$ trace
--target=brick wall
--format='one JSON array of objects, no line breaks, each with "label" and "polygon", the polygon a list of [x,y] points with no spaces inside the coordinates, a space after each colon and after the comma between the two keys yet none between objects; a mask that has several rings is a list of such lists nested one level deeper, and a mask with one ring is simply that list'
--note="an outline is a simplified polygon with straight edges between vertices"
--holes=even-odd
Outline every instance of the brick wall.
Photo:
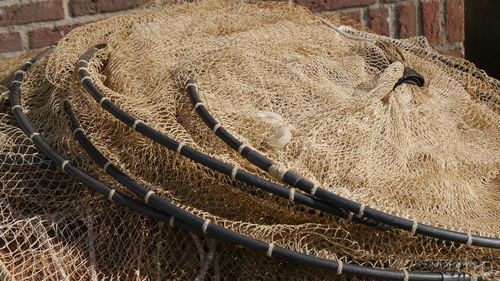
[{"label": "brick wall", "polygon": [[30,49],[34,49],[46,46],[55,42],[74,28],[82,25],[86,23],[100,20],[123,12],[127,9],[134,8],[146,2],[146,0],[0,0],[0,58],[16,56]]},{"label": "brick wall", "polygon": [[[338,11],[360,22],[377,33],[398,38],[405,38],[418,35],[426,36],[433,46],[442,51],[454,55],[463,56],[464,26],[464,0],[294,0],[299,4],[303,5],[320,14]],[[0,58],[15,56],[27,50],[46,46],[55,42],[74,28],[89,22],[100,20],[121,13],[142,4],[148,0],[0,0]]]},{"label": "brick wall", "polygon": [[464,0],[297,0],[298,3],[305,6],[318,13],[328,13],[334,10],[342,13],[360,22],[365,26],[370,28],[376,33],[397,38],[406,38],[419,35],[426,37],[433,47],[446,54],[457,56],[463,56],[464,52]]}]

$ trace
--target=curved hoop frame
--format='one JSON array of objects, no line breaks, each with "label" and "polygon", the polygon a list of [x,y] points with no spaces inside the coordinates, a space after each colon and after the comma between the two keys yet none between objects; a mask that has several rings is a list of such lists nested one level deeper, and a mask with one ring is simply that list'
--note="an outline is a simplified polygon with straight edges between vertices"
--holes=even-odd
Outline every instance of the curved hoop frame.
[{"label": "curved hoop frame", "polygon": [[[207,156],[208,160],[203,158],[203,154],[183,145],[182,149],[178,150],[178,146],[182,143],[173,140],[148,126],[141,121],[134,129],[143,135],[159,143],[169,149],[176,152],[178,151],[183,155],[193,160],[210,168],[228,175],[233,174],[233,167],[221,162]],[[116,106],[111,101],[107,100],[100,105],[123,123],[130,127],[137,123],[137,119],[131,116],[127,113]],[[80,76],[82,84],[89,94],[98,102],[105,97],[102,94],[93,83],[88,72],[84,73],[80,72]],[[107,46],[101,45],[88,50],[80,59],[78,67],[88,65],[88,61],[92,58],[93,54],[99,50]],[[354,211],[359,214],[370,212],[368,211],[381,213],[386,216],[388,216],[402,220],[404,219],[397,217],[372,209],[361,204],[350,201],[353,204],[358,204],[359,208]],[[442,231],[453,233],[452,231],[431,227],[433,226],[419,225],[422,227],[428,227]],[[317,187],[317,192],[325,192],[325,190],[314,185],[311,188]],[[344,201],[349,201],[339,196],[332,194]],[[409,229],[412,229],[414,223],[412,219]],[[306,181],[298,177],[297,182]],[[465,242],[470,241],[470,234]],[[433,234],[439,237],[439,232]],[[222,128],[217,127],[216,132]],[[188,153],[181,153],[188,150]],[[215,165],[212,167],[208,164]],[[237,170],[236,176],[239,174]],[[396,222],[392,224],[398,225]],[[191,88],[193,85],[189,85]],[[433,237],[435,236],[427,235]]]},{"label": "curved hoop frame", "polygon": [[[315,196],[331,206],[338,206],[355,214],[357,218],[364,217],[404,230],[421,235],[464,244],[468,246],[472,245],[483,247],[500,249],[500,239],[493,238],[454,231],[429,225],[417,223],[413,220],[408,219],[389,214],[369,207],[364,204],[353,201],[335,194],[298,175],[291,170],[287,170],[279,180],[282,182]],[[250,162],[261,169],[269,173],[273,168],[281,165],[268,158],[259,151],[253,148],[239,140],[222,126],[218,122],[210,113],[205,106],[198,106],[195,110],[198,115],[211,130],[217,124],[218,126],[215,135],[236,151]],[[197,87],[192,77],[189,77],[186,82],[186,91],[190,98],[192,105],[204,103],[198,95]]]},{"label": "curved hoop frame", "polygon": [[[33,135],[32,141],[36,148],[41,152],[57,166],[60,167],[64,164],[64,171],[94,191],[108,197],[112,196],[111,200],[121,205],[137,211],[145,215],[154,219],[166,222],[171,221],[171,215],[156,210],[151,207],[133,199],[122,193],[111,188],[90,176],[74,166],[49,146],[41,136],[35,131],[23,110],[20,101],[21,92],[20,87],[24,77],[24,72],[23,76],[14,78],[20,83],[15,83],[11,85],[9,97],[13,115],[18,122],[20,128],[27,137]],[[51,46],[24,64],[20,70],[26,71],[40,59],[49,54],[55,47]],[[195,233],[201,233],[199,230],[179,220],[175,220],[176,226]]]},{"label": "curved hoop frame", "polygon": [[[296,262],[300,262],[317,267],[330,270],[340,275],[345,274],[375,278],[379,278],[383,280],[407,280],[411,281],[424,280],[428,281],[435,280],[445,281],[447,277],[458,281],[464,278],[468,281],[470,280],[469,275],[460,273],[407,272],[406,270],[399,271],[387,270],[384,273],[380,272],[376,273],[371,270],[381,271],[381,269],[372,268],[348,264],[341,261],[332,261],[288,250],[277,246],[273,243],[267,243],[247,237],[219,226],[206,219],[201,218],[185,211],[172,204],[141,185],[125,174],[105,157],[93,144],[88,138],[83,130],[78,130],[74,136],[81,146],[94,161],[98,165],[103,168],[106,163],[111,163],[106,171],[111,176],[122,185],[139,196],[144,198],[152,206],[157,209],[173,214],[172,219],[182,219],[194,225],[198,231],[216,239],[236,244],[265,253],[268,257],[277,256]],[[64,110],[70,121],[71,131],[81,127],[81,124],[72,110],[69,103],[64,103]]]},{"label": "curved hoop frame", "polygon": [[[340,266],[338,262],[309,256],[291,251],[237,234],[220,227],[213,224],[206,225],[206,221],[179,208],[174,205],[173,209],[185,217],[203,221],[202,228],[202,232],[206,232],[209,236],[219,236],[220,240],[234,243],[267,253],[268,257],[273,253],[277,256],[289,259],[295,262],[300,262],[339,272],[339,267],[342,267],[343,273],[376,278],[382,278],[385,280],[404,280],[406,279],[415,281],[422,280],[458,280],[460,277],[463,280],[471,280],[470,275],[458,273],[440,273],[424,272],[406,273],[406,271],[399,271],[371,268],[355,265],[343,264]],[[177,220],[173,221],[174,217],[170,217],[138,202],[110,188],[101,182],[86,174],[70,163],[64,165],[64,171],[93,190],[106,196],[112,194],[111,199],[118,203],[139,211],[152,217],[175,224],[178,226],[189,230],[193,228],[193,225],[181,223]],[[12,84],[10,95],[11,106],[13,109],[13,115],[19,123],[21,129],[28,136],[32,135],[35,131],[27,117],[22,111],[22,107],[20,101],[20,88],[21,82]],[[34,145],[57,165],[62,165],[66,160],[51,148],[40,135],[35,135],[33,138]],[[25,71],[39,59],[52,51],[53,46],[35,57],[21,68]],[[153,204],[159,198],[153,197]],[[83,131],[77,131],[76,134],[83,134]],[[197,233],[200,231],[195,228],[193,232]],[[19,81],[23,81],[22,77]]]},{"label": "curved hoop frame", "polygon": [[[132,116],[118,107],[108,98],[104,96],[93,83],[89,73],[86,68],[89,61],[97,51],[105,47],[105,45],[99,45],[88,50],[80,59],[78,63],[79,72],[78,72],[81,83],[89,95],[104,109],[120,121],[146,137],[158,143],[168,149],[178,154],[186,157],[198,163],[218,172],[226,175],[233,179],[241,181],[270,193],[288,200],[292,191],[280,185],[254,175],[240,168],[230,165],[198,151],[181,142],[175,140],[150,127],[144,122]],[[343,210],[333,205],[328,205],[318,199],[303,193],[295,192],[294,197],[294,202],[332,215],[346,219],[350,217],[350,213]],[[389,227],[380,222],[376,222],[366,218],[358,217],[352,219],[359,223],[379,228],[386,231]]]},{"label": "curved hoop frame", "polygon": [[[386,280],[410,280],[414,281],[437,280],[443,280],[451,276],[457,276],[451,280],[462,278],[468,281],[472,278],[467,274],[453,273],[411,272],[380,269],[340,263],[295,252],[250,238],[228,230],[217,225],[208,223],[204,219],[183,210],[153,194],[146,189],[137,190],[150,198],[152,206],[159,206],[163,209],[172,211],[173,217],[158,211],[110,188],[106,185],[90,176],[68,162],[63,167],[64,171],[93,190],[106,196],[113,201],[133,209],[158,220],[167,221],[171,224],[195,233],[199,233],[201,223],[201,232],[224,241],[236,244],[266,253],[268,256],[275,255],[295,262],[307,264],[334,271],[353,275],[378,278]],[[35,131],[22,109],[20,85],[24,78],[24,73],[22,77],[16,77],[14,81],[19,81],[19,83],[13,83],[9,95],[13,114],[26,136],[33,136],[32,140],[35,146],[58,166],[62,165],[68,161],[50,147],[39,134],[34,135]],[[20,68],[25,72],[38,60],[51,52],[54,46],[48,48]],[[73,130],[76,136],[85,135],[83,130]],[[133,182],[126,175],[122,180],[129,183]],[[184,223],[185,219],[191,223]]]}]

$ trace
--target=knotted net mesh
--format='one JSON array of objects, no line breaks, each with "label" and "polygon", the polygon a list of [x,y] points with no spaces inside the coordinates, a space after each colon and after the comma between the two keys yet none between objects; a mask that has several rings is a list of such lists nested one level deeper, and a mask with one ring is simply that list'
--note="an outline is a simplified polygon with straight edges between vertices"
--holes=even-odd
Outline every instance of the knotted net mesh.
[{"label": "knotted net mesh", "polygon": [[[119,191],[134,196],[101,170],[73,139],[61,104],[68,99],[91,141],[114,163],[134,179],[176,205],[227,229],[292,250],[347,263],[412,271],[458,271],[476,274],[490,273],[498,277],[500,250],[460,245],[392,229],[383,232],[294,204],[201,166],[143,137],[108,114],[84,91],[77,76],[76,62],[86,50],[98,44],[108,44],[90,63],[91,78],[102,93],[121,108],[162,133],[208,155],[273,181],[274,177],[250,164],[213,134],[193,110],[184,85],[189,74],[194,76],[202,101],[222,126],[240,139],[283,166],[335,193],[379,210],[423,223],[471,234],[500,237],[500,150],[499,83],[467,61],[438,55],[423,38],[395,40],[365,32],[336,15],[327,19],[338,28],[333,30],[304,8],[286,3],[207,0],[191,3],[155,3],[136,11],[76,29],[60,41],[54,51],[31,68],[22,86],[22,107],[35,128],[53,148],[83,170]],[[320,272],[246,249],[173,228],[112,203],[65,175],[40,153],[18,127],[5,98],[0,112],[0,277],[6,280],[202,280],[304,280],[343,279],[331,273]],[[426,79],[423,87],[406,83],[396,85],[409,67]],[[11,62],[1,67],[4,86],[15,68]]]}]

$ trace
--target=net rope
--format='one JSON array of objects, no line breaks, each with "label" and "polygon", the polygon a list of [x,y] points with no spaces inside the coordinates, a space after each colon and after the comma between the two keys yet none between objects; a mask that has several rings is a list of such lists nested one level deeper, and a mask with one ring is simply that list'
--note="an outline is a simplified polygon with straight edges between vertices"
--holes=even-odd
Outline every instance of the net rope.
[{"label": "net rope", "polygon": [[[351,265],[398,271],[397,280],[414,280],[413,272],[443,272],[443,277],[499,279],[500,250],[474,246],[474,239],[453,243],[417,235],[421,223],[476,236],[498,239],[500,234],[500,146],[499,109],[500,83],[467,61],[438,55],[422,37],[400,40],[375,35],[336,14],[325,18],[335,29],[329,27],[303,7],[288,3],[205,0],[194,3],[155,1],[144,8],[75,29],[58,43],[50,54],[15,75],[17,68],[28,59],[22,58],[2,63],[0,73],[0,277],[7,280],[164,280],[343,280]],[[223,175],[179,155],[188,147],[274,183],[280,182],[240,156],[247,149],[257,150],[280,165],[273,172],[279,179],[284,168],[314,182],[316,200],[321,188],[364,205],[363,216],[371,207],[411,221],[407,230],[376,228],[355,222],[360,210],[347,211],[348,221],[297,203],[302,193],[298,188],[281,198],[237,180],[239,173]],[[112,201],[127,197],[144,209],[158,197],[210,223],[205,228],[201,225],[191,235],[178,224],[183,222],[161,213],[155,219]],[[140,121],[130,128],[114,118],[88,95],[77,74],[80,57],[90,48],[106,43],[87,64],[89,79],[109,101]],[[154,193],[138,197],[107,174],[114,167],[95,164],[74,138],[84,134],[114,166]],[[209,235],[212,224],[265,243],[262,253],[204,236],[204,228]],[[333,271],[316,270],[275,256],[278,248],[340,263]],[[195,111],[185,88],[188,73],[193,76],[204,106],[221,126],[208,128]],[[78,168],[116,192],[95,193],[60,169]],[[184,144],[171,151],[137,133],[144,124]],[[11,108],[8,87],[17,76],[22,76],[20,107]],[[41,138],[68,163],[53,161],[33,145]],[[68,100],[81,123],[81,130],[71,130],[63,106]],[[226,145],[217,135],[226,130],[247,146],[234,149]],[[26,136],[12,112],[22,112],[35,130]],[[407,75],[414,83],[399,83],[410,67],[426,81],[421,87],[415,73]]]}]

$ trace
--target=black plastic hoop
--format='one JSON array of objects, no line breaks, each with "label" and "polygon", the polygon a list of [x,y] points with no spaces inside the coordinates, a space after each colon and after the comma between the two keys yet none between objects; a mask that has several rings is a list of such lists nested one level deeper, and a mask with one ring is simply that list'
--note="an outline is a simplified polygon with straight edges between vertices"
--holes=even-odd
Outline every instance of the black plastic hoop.
[{"label": "black plastic hoop", "polygon": [[[338,262],[319,258],[277,247],[272,243],[268,244],[226,229],[185,211],[160,197],[150,190],[142,186],[125,174],[104,156],[100,150],[90,141],[76,116],[72,110],[69,103],[64,103],[64,110],[68,117],[71,129],[75,138],[86,152],[94,161],[98,165],[107,173],[122,185],[144,199],[146,202],[155,208],[173,214],[176,219],[179,218],[190,223],[207,235],[216,239],[236,244],[266,253],[268,257],[275,255],[292,261],[306,264],[324,269],[336,271],[337,274],[348,274],[365,277],[378,278],[382,280],[401,280],[406,281],[429,280],[439,280],[443,281],[448,280],[470,280],[470,275],[461,273],[442,273],[420,272],[410,272],[387,270],[373,268],[343,263]],[[399,277],[395,275],[399,273]]]},{"label": "black plastic hoop", "polygon": [[[359,217],[367,217],[371,219],[397,228],[426,236],[468,245],[500,249],[500,239],[463,233],[429,225],[417,223],[416,221],[407,219],[389,214],[353,201],[335,194],[298,175],[291,170],[287,170],[279,180],[293,187],[308,193],[320,199],[324,202],[332,206],[337,206],[354,213]],[[269,172],[275,163],[260,152],[246,145],[235,137],[220,124],[210,113],[199,96],[193,78],[189,77],[186,83],[186,90],[197,113],[207,126],[223,141],[253,164],[263,170]]]},{"label": "black plastic hoop", "polygon": [[309,195],[286,188],[280,185],[252,174],[238,167],[230,165],[198,151],[181,142],[175,140],[150,127],[140,120],[132,116],[118,107],[108,98],[103,96],[91,80],[88,70],[88,62],[97,51],[105,47],[105,45],[100,45],[90,49],[82,55],[78,63],[78,72],[81,83],[89,95],[104,109],[123,123],[135,130],[146,137],[160,144],[166,148],[190,159],[213,170],[231,177],[232,179],[241,181],[250,185],[261,189],[267,192],[314,209],[319,210],[332,215],[346,219],[351,219],[356,222],[371,226],[383,230],[387,230],[390,226],[362,217],[356,217],[338,207],[326,204],[320,200]]}]

